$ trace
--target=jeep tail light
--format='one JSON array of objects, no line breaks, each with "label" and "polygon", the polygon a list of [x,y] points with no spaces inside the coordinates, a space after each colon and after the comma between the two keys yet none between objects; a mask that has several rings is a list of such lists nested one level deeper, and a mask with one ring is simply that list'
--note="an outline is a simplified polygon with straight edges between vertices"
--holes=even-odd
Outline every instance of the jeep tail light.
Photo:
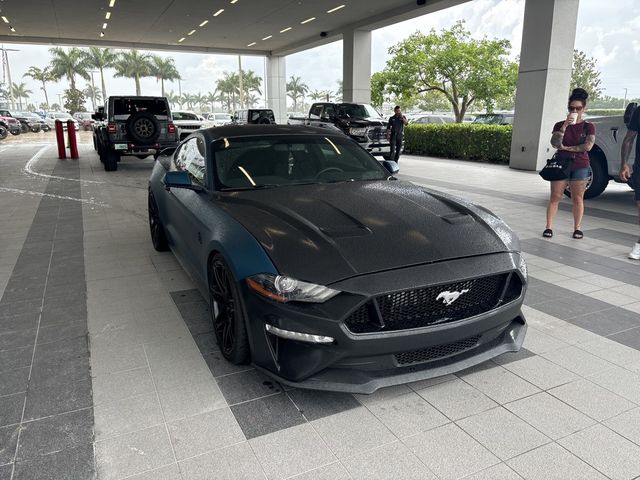
[{"label": "jeep tail light", "polygon": [[107,127],[107,130],[109,134],[116,134],[117,132],[117,128],[115,123],[109,123]]},{"label": "jeep tail light", "polygon": [[171,123],[169,123],[168,126],[168,133],[173,134],[177,133],[176,132],[176,128],[175,124]]}]

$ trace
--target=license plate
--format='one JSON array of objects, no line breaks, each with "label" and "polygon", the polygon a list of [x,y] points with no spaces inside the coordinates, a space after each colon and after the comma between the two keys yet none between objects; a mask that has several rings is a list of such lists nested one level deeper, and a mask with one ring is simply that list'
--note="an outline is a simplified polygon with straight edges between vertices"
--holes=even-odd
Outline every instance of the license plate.
[{"label": "license plate", "polygon": [[127,144],[114,144],[115,150],[126,150],[127,148]]}]

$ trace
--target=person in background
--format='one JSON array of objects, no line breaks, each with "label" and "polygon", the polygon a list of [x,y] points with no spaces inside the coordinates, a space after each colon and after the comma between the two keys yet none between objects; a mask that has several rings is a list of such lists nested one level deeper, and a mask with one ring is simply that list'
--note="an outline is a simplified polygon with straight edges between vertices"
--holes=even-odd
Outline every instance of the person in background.
[{"label": "person in background", "polygon": [[[640,142],[636,141],[635,161],[633,165],[633,170],[631,171],[627,162],[631,152],[634,140],[636,140],[637,135],[640,130],[640,108],[636,108],[627,127],[628,129],[621,147],[621,163],[619,175],[621,180],[628,181],[634,190],[636,203],[639,211],[639,219],[640,217]],[[640,260],[640,237],[628,255],[630,259]]]},{"label": "person in background", "polygon": [[571,162],[569,178],[565,180],[554,181],[550,182],[551,190],[546,216],[546,227],[542,235],[550,239],[553,235],[553,221],[567,183],[570,187],[573,210],[574,226],[573,239],[583,239],[583,234],[581,227],[584,211],[584,195],[590,171],[589,153],[595,142],[595,127],[592,123],[584,121],[583,116],[586,109],[588,94],[583,88],[576,88],[571,93],[568,104],[568,115],[566,119],[554,125],[551,141],[551,145],[557,149],[557,158],[569,158]]},{"label": "person in background", "polygon": [[389,118],[387,128],[387,138],[390,142],[391,146],[390,159],[398,163],[402,147],[404,127],[408,122],[406,117],[401,112],[400,106],[395,106],[394,111],[394,115]]}]

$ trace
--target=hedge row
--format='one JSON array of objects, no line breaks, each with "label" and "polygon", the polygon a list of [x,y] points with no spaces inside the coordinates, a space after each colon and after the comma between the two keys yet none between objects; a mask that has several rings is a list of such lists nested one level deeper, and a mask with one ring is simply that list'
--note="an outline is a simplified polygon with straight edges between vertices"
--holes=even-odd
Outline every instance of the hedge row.
[{"label": "hedge row", "polygon": [[414,154],[502,164],[509,164],[512,129],[511,125],[435,124],[416,124],[405,127],[405,152]]}]

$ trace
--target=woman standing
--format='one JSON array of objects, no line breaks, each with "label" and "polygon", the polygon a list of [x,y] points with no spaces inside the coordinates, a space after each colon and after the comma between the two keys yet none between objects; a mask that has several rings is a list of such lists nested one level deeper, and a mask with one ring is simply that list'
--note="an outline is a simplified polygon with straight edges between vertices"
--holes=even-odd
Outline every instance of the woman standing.
[{"label": "woman standing", "polygon": [[583,238],[581,226],[584,210],[584,195],[590,168],[589,157],[588,153],[594,145],[595,139],[595,126],[591,123],[583,121],[583,116],[586,109],[588,94],[583,88],[576,88],[571,93],[568,104],[568,115],[566,119],[554,125],[551,141],[552,146],[557,149],[557,158],[569,158],[571,162],[569,178],[565,180],[554,181],[550,182],[551,188],[550,198],[546,215],[546,227],[542,236],[549,238],[553,236],[553,221],[558,209],[558,205],[568,182],[570,188],[573,205],[574,230],[572,238],[579,239]]}]

